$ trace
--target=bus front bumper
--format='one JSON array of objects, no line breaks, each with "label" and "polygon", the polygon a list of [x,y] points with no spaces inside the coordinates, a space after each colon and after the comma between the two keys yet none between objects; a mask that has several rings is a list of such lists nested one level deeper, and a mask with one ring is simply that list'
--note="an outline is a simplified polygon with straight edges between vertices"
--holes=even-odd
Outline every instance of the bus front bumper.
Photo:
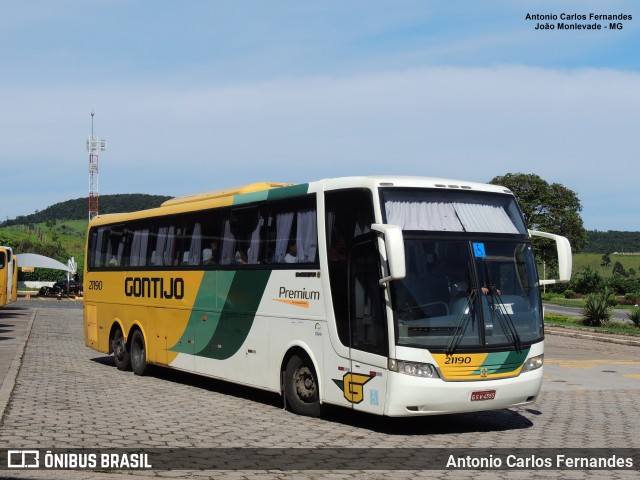
[{"label": "bus front bumper", "polygon": [[394,372],[389,372],[387,396],[385,415],[392,416],[412,416],[446,414],[500,409],[523,406],[534,403],[540,391],[543,377],[543,367],[530,372],[523,373],[516,377],[482,381],[446,382],[440,379],[422,378]]}]

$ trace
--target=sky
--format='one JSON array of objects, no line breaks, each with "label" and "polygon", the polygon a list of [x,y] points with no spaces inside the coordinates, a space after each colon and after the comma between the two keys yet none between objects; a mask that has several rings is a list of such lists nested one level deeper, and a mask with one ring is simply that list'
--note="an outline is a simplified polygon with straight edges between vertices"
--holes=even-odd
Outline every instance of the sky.
[{"label": "sky", "polygon": [[[390,0],[312,1],[290,0],[23,0],[19,2],[0,0],[0,164],[2,171],[0,220],[26,215],[61,201],[89,196],[87,137],[93,134],[107,141],[107,150],[99,155],[99,194],[142,193],[179,196],[262,181],[299,183],[347,175],[416,175],[485,182],[505,173],[531,173],[574,190],[581,201],[584,226],[589,230],[640,231],[639,159],[640,95],[640,1],[592,0]],[[590,19],[590,14],[631,16],[617,22],[622,29],[609,29],[610,20]],[[601,25],[601,30],[559,30],[556,24]],[[587,20],[562,20],[562,15],[587,15]],[[530,20],[526,16],[553,15],[557,20]],[[555,29],[536,29],[539,23]]]}]

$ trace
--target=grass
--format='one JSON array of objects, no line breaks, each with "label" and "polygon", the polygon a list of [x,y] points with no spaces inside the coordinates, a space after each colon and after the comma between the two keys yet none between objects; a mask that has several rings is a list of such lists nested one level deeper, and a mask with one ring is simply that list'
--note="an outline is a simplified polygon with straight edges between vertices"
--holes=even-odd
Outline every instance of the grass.
[{"label": "grass", "polygon": [[[583,308],[586,300],[586,296],[582,297],[568,299],[562,296],[550,295],[544,295],[543,298],[543,303],[567,307],[579,308]],[[617,304],[612,308],[623,310],[631,310],[636,307],[633,305]]]},{"label": "grass", "polygon": [[586,326],[581,323],[583,319],[576,317],[569,317],[553,314],[545,314],[544,320],[546,325],[553,326],[562,326],[567,327],[582,328],[589,331],[598,331],[604,333],[616,333],[627,334],[636,336],[640,336],[640,329],[631,324],[613,321],[609,322],[607,326],[595,327]]},{"label": "grass", "polygon": [[613,268],[616,262],[620,262],[626,271],[630,268],[633,268],[636,272],[640,272],[640,255],[617,255],[611,254],[610,257],[611,263],[607,266],[602,266],[602,254],[596,253],[581,253],[579,254],[573,255],[573,273],[581,270],[586,266],[590,266],[597,270],[605,277],[610,277],[613,272]]},{"label": "grass", "polygon": [[[28,240],[34,244],[45,245],[59,245],[70,256],[74,257],[81,271],[84,264],[84,253],[86,240],[87,220],[66,220],[62,221],[57,221],[53,224],[40,223],[27,225],[18,225],[0,228],[0,239],[3,243],[14,247],[24,241]],[[67,258],[59,258],[59,260],[66,264]]]},{"label": "grass", "polygon": [[543,298],[543,303],[551,304],[561,306],[567,307],[582,308],[585,302],[585,298],[576,298],[568,299],[562,296],[553,296],[545,295]]}]

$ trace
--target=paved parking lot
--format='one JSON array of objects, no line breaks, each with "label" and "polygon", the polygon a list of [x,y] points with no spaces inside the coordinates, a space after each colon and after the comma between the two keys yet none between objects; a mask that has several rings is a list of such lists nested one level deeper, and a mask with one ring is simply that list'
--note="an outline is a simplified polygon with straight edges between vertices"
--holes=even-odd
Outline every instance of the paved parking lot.
[{"label": "paved parking lot", "polygon": [[[552,382],[560,377],[562,358],[547,357],[553,378],[547,380],[537,403],[533,407],[482,413],[407,419],[390,419],[354,414],[345,410],[331,408],[321,420],[300,417],[283,410],[280,396],[165,369],[156,369],[151,376],[140,377],[116,369],[112,359],[85,347],[83,341],[81,302],[18,302],[12,311],[0,314],[0,322],[17,337],[32,318],[33,324],[0,427],[0,448],[153,448],[157,447],[234,448],[329,448],[336,449],[407,448],[510,449],[514,447],[577,448],[628,448],[640,445],[640,422],[636,414],[640,399],[640,369],[637,365],[624,373],[630,381],[621,388],[587,389],[580,382],[560,388]],[[363,470],[262,471],[258,470],[220,471],[154,471],[132,471],[132,475],[189,478],[362,478]],[[551,470],[535,472],[537,477],[558,478],[637,478],[637,471],[588,471]],[[367,472],[368,478],[470,478],[470,471],[422,471],[395,470],[390,472]],[[12,478],[97,478],[94,471],[0,471],[0,477],[11,472]],[[607,361],[625,358],[638,361],[639,347],[616,345],[596,353]],[[584,351],[591,347],[589,340],[549,336],[547,342],[549,350],[569,345]],[[531,478],[532,471],[502,471],[499,478]],[[475,479],[495,479],[496,471],[486,470],[472,473]],[[106,478],[120,478],[120,473],[101,473]],[[607,349],[615,354],[606,357]]]}]

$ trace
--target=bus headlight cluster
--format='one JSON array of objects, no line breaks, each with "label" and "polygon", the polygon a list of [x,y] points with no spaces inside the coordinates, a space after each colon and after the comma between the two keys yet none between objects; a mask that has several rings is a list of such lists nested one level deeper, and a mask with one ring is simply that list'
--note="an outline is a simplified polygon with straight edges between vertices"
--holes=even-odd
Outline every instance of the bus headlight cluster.
[{"label": "bus headlight cluster", "polygon": [[440,378],[434,365],[416,362],[412,362],[389,359],[389,369],[392,371],[404,374],[427,378]]},{"label": "bus headlight cluster", "polygon": [[521,372],[522,373],[535,370],[542,367],[543,365],[543,359],[544,355],[540,355],[538,356],[529,358],[525,362]]}]

